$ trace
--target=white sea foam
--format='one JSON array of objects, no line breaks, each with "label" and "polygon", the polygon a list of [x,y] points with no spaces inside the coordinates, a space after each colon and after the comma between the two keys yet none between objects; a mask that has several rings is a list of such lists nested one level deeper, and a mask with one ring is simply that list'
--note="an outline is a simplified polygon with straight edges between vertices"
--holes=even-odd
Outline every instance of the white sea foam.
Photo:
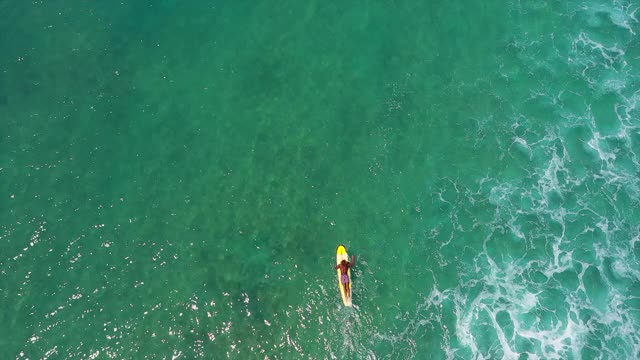
[{"label": "white sea foam", "polygon": [[[529,172],[535,187],[524,188],[517,182],[506,182],[485,177],[479,185],[480,190],[491,184],[487,191],[461,191],[468,196],[468,204],[482,203],[482,195],[496,208],[495,221],[487,226],[484,251],[475,258],[475,270],[480,272],[480,278],[471,272],[458,288],[438,291],[446,301],[452,301],[455,305],[456,324],[455,335],[462,346],[469,349],[478,359],[495,357],[483,351],[479,330],[486,322],[483,318],[488,317],[502,357],[506,359],[518,358],[524,351],[518,348],[517,339],[529,339],[533,345],[533,353],[529,350],[529,358],[562,359],[569,357],[582,358],[585,347],[591,349],[596,329],[603,326],[610,333],[600,340],[602,347],[592,350],[605,357],[632,357],[640,350],[639,323],[627,301],[626,288],[616,288],[616,284],[623,279],[638,281],[640,274],[633,250],[640,238],[637,227],[632,230],[633,236],[621,243],[618,233],[630,233],[625,221],[619,213],[611,218],[599,213],[600,209],[591,204],[590,196],[602,197],[602,189],[585,187],[585,181],[593,186],[593,179],[602,179],[604,186],[614,189],[610,196],[604,195],[607,206],[614,208],[616,196],[621,190],[633,196],[637,189],[638,181],[630,169],[621,168],[616,162],[620,149],[604,145],[611,139],[623,139],[618,144],[630,153],[634,164],[639,165],[628,135],[638,129],[629,116],[637,103],[637,91],[616,107],[621,124],[618,132],[611,135],[601,135],[591,113],[574,117],[568,126],[578,124],[587,125],[593,135],[586,143],[597,155],[601,168],[590,181],[572,172],[573,160],[563,138],[555,128],[538,141],[530,142],[516,134],[512,146],[519,146],[532,154],[531,158],[544,161]],[[550,255],[544,259],[493,259],[486,246],[501,229],[507,229],[513,236],[514,241],[526,241],[535,247],[546,246]],[[522,230],[520,219],[529,215],[560,225],[556,230],[545,230],[535,233]],[[564,204],[553,207],[549,200],[556,194],[561,200],[576,189],[580,186],[583,193],[572,208]],[[603,279],[604,293],[595,293],[585,279],[590,266]],[[593,249],[595,257],[593,263],[587,263],[574,255],[575,251],[583,251],[584,247]],[[513,332],[502,326],[497,316],[502,313],[507,314],[513,326]],[[571,273],[578,281],[577,288],[557,281]],[[531,282],[527,275],[539,271],[546,280],[541,283]],[[517,199],[528,198],[533,206],[529,211],[519,207]],[[561,293],[565,300],[550,305],[548,298]],[[621,339],[624,346],[615,348],[607,343],[612,339]],[[532,322],[527,318],[538,312],[549,314]],[[597,220],[592,223],[581,223],[585,213]],[[591,299],[604,297],[605,309]],[[446,352],[452,359],[459,349],[447,348]],[[480,285],[483,289],[473,295],[468,291]],[[593,243],[581,241],[576,239],[592,239]],[[575,234],[575,238],[567,238],[568,232]],[[602,238],[592,238],[597,234],[603,234]]]},{"label": "white sea foam", "polygon": [[598,4],[590,6],[583,6],[581,10],[584,12],[592,24],[597,21],[596,19],[602,14],[606,14],[610,22],[615,25],[625,29],[632,35],[635,35],[634,27],[638,27],[638,20],[636,17],[637,12],[640,8],[632,2],[626,5],[624,1],[615,0],[610,4]]}]

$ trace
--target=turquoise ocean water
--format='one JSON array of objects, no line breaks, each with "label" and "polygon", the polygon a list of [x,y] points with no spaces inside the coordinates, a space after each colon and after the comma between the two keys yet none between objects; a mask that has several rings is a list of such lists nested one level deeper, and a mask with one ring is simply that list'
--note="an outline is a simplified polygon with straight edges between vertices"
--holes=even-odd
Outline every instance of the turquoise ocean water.
[{"label": "turquoise ocean water", "polygon": [[[626,0],[510,1],[176,1],[0,1],[0,359],[634,359],[640,354],[640,3]],[[353,308],[342,307],[334,269],[336,246],[342,242],[356,258]]]}]

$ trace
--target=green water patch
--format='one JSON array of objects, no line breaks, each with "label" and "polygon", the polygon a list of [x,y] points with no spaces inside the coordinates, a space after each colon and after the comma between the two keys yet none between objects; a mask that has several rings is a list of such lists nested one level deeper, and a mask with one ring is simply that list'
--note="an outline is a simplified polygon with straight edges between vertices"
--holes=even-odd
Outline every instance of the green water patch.
[{"label": "green water patch", "polygon": [[514,338],[514,329],[515,331],[513,320],[512,322],[511,315],[506,311],[501,311],[496,314],[496,321],[498,325],[504,333],[507,340]]},{"label": "green water patch", "polygon": [[598,309],[604,311],[607,307],[609,298],[608,295],[608,287],[597,268],[593,266],[589,266],[585,271],[582,278],[585,288],[586,293],[593,305]]},{"label": "green water patch", "polygon": [[517,336],[515,342],[515,349],[522,354],[520,359],[529,359],[528,355],[524,353],[536,353],[540,351],[541,347],[540,341],[536,339],[526,338],[525,337]]},{"label": "green water patch", "polygon": [[527,245],[525,241],[515,236],[509,231],[503,231],[503,233],[498,233],[494,232],[490,240],[486,242],[487,255],[492,258],[497,259],[500,263],[507,262],[513,259],[519,258],[527,253]]},{"label": "green water patch", "polygon": [[475,336],[475,341],[478,347],[478,350],[483,354],[494,356],[498,356],[503,353],[501,349],[496,349],[497,335],[492,323],[491,315],[484,311],[483,311],[478,314],[478,318],[472,329]]},{"label": "green water patch", "polygon": [[591,101],[591,108],[596,126],[596,128],[600,134],[604,136],[617,134],[620,130],[620,125],[616,112],[616,106],[620,100],[618,95],[614,93],[608,93],[610,94],[605,94],[595,101]]},{"label": "green water patch", "polygon": [[553,279],[559,283],[561,287],[568,290],[573,291],[577,290],[577,289],[580,284],[578,274],[575,270],[567,270],[562,272],[554,274]]}]

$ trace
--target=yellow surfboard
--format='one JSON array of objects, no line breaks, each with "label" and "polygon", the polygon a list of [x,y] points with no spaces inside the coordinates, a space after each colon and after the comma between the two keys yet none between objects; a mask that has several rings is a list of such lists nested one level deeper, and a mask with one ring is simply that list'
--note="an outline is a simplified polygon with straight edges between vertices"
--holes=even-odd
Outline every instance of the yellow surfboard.
[{"label": "yellow surfboard", "polygon": [[[350,294],[347,298],[345,287],[340,281],[341,275],[340,269],[337,269],[338,282],[343,302],[345,306],[352,306],[352,297],[351,288],[352,284],[351,279],[352,279],[350,270],[349,268],[347,274],[349,277],[349,282],[348,286],[350,291],[349,292]],[[350,261],[347,251],[346,247],[343,245],[338,245],[336,252],[336,265],[340,264],[342,260]]]}]

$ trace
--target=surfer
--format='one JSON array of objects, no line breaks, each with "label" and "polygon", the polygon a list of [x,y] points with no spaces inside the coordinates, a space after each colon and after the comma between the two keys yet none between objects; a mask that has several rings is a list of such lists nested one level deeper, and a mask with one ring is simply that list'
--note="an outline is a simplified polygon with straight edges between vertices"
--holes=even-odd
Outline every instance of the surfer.
[{"label": "surfer", "polygon": [[343,286],[344,286],[345,292],[347,298],[350,298],[350,290],[349,283],[350,281],[348,273],[348,269],[354,266],[355,266],[355,256],[352,256],[352,261],[350,262],[346,260],[342,260],[340,264],[336,265],[335,269],[340,269],[341,275],[340,280]]}]

